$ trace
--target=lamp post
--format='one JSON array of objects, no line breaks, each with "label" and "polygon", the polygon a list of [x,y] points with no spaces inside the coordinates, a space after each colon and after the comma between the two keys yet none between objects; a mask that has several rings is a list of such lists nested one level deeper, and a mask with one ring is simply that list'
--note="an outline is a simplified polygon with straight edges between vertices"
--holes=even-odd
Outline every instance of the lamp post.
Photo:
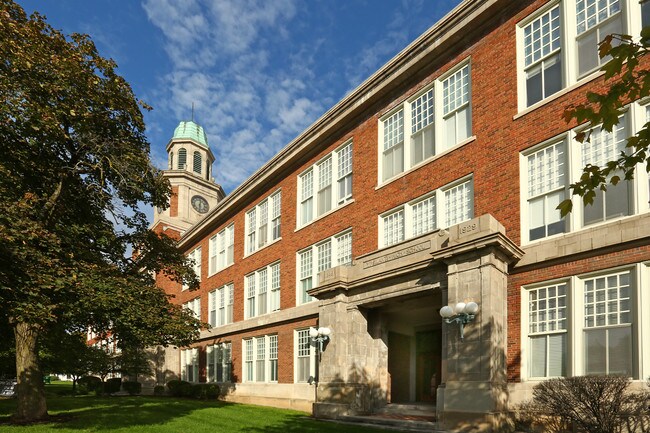
[{"label": "lamp post", "polygon": [[317,329],[312,327],[309,331],[309,334],[312,341],[313,342],[318,344],[319,352],[319,361],[320,361],[324,348],[324,344],[330,339],[331,329],[327,327],[320,327]]},{"label": "lamp post", "polygon": [[460,327],[460,338],[462,342],[464,339],[464,326],[474,320],[479,308],[478,304],[475,302],[463,303],[465,302],[459,302],[453,308],[450,306],[443,306],[440,310],[440,314],[446,324],[458,323]]}]

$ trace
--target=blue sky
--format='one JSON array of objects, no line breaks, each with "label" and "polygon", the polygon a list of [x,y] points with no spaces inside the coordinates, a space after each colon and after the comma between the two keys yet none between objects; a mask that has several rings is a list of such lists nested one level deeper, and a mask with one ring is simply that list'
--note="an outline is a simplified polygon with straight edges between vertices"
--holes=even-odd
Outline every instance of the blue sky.
[{"label": "blue sky", "polygon": [[153,160],[158,167],[166,168],[165,147],[179,121],[191,118],[191,104],[195,105],[194,119],[206,129],[210,145],[217,158],[214,168],[216,180],[228,193],[337,102],[458,4],[459,0],[88,0],[17,0],[28,13],[36,10],[46,16],[51,25],[67,34],[77,32],[90,34],[103,56],[113,58],[119,66],[119,72],[131,83],[137,96],[155,108],[145,115]]}]

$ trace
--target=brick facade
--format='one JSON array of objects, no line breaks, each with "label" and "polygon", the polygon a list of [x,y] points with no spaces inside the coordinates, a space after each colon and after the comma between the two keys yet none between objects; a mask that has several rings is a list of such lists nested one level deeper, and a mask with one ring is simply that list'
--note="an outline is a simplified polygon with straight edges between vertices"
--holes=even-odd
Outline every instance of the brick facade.
[{"label": "brick facade", "polygon": [[[528,109],[519,108],[518,25],[552,2],[540,0],[515,1],[495,0],[485,2],[467,0],[343,100],[222,201],[207,217],[182,235],[179,246],[188,253],[201,246],[201,287],[197,292],[182,291],[179,284],[160,278],[158,283],[181,304],[200,295],[202,320],[209,316],[208,293],[229,283],[234,283],[234,323],[223,333],[218,327],[204,332],[195,347],[200,347],[200,380],[206,380],[205,345],[226,341],[232,342],[233,382],[241,385],[244,338],[273,334],[278,335],[278,384],[294,384],[294,330],[327,325],[322,319],[350,313],[350,328],[365,333],[376,327],[381,342],[388,327],[398,327],[388,294],[381,291],[386,285],[410,293],[404,300],[433,293],[429,326],[444,330],[436,310],[456,296],[461,300],[480,299],[494,310],[494,326],[502,322],[505,367],[494,366],[476,373],[490,385],[498,384],[501,370],[514,390],[521,381],[522,324],[521,303],[522,287],[551,280],[647,262],[650,258],[648,229],[647,206],[638,205],[632,216],[621,219],[637,231],[622,240],[595,244],[570,252],[547,253],[551,240],[528,242],[522,238],[522,207],[527,204],[521,199],[522,153],[575,127],[561,118],[566,106],[584,101],[586,92],[604,88],[602,77],[596,72]],[[379,125],[385,115],[468,59],[471,73],[471,133],[469,139],[384,183],[379,180],[380,150]],[[401,247],[380,248],[380,216],[386,212],[469,175],[473,183],[473,214],[487,243],[463,238],[463,225],[439,232],[440,239],[461,245],[453,251],[433,234],[417,267],[402,259]],[[349,140],[353,147],[353,200],[302,227],[298,224],[299,176]],[[353,265],[350,271],[339,271],[332,283],[321,273],[321,281],[328,291],[315,286],[312,293],[319,299],[310,307],[297,307],[297,251],[351,228]],[[281,280],[280,311],[250,319],[244,319],[245,275],[280,260]],[[280,189],[282,194],[281,238],[251,254],[245,252],[246,212]],[[386,400],[390,401],[390,385],[386,385],[385,353],[379,357],[367,354],[352,355],[356,346],[368,344],[369,352],[377,341],[349,340],[344,320],[335,327],[330,348],[326,348],[321,366],[325,375],[327,359],[366,362],[366,374],[375,375]],[[473,269],[472,260],[486,261],[488,256],[503,273],[503,289],[498,271],[487,282],[477,275],[470,281],[495,289],[490,298],[464,291],[463,284],[446,280],[453,267]],[[208,277],[210,238],[234,222],[234,264]],[[573,229],[552,239],[581,242],[623,229],[618,219],[589,229]],[[310,397],[300,406],[292,393],[283,401],[241,393],[239,400],[309,409]],[[439,350],[449,369],[452,364],[452,336],[448,336]],[[468,326],[468,340],[482,341],[497,334],[497,328],[479,333]],[[360,264],[367,256],[380,263],[375,274],[366,275]],[[440,276],[425,284],[412,279],[423,269]],[[443,369],[442,377],[463,384],[463,376]],[[635,378],[650,368],[634,361]],[[639,7],[636,2],[623,2],[626,15],[635,16],[628,8]],[[445,404],[453,404],[452,388],[449,384]],[[485,413],[503,410],[496,402]],[[178,193],[172,194],[172,206],[178,206]],[[358,386],[341,370],[347,384]],[[450,249],[453,258],[436,254]],[[307,388],[295,392],[311,396]],[[273,318],[284,312],[280,322]],[[647,350],[635,346],[635,353]],[[238,390],[230,396],[237,401]],[[333,400],[317,400],[332,405]],[[363,297],[372,292],[374,299]],[[403,245],[417,245],[407,240]]]}]

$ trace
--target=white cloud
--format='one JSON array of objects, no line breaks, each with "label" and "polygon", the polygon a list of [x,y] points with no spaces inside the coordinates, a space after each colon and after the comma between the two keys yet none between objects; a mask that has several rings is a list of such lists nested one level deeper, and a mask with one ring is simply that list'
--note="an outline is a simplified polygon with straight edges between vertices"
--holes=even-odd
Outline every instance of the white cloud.
[{"label": "white cloud", "polygon": [[217,158],[215,170],[217,181],[230,191],[266,162],[297,134],[322,113],[324,106],[311,97],[315,91],[304,83],[315,75],[311,68],[314,53],[303,46],[290,53],[281,68],[271,64],[280,47],[284,47],[290,39],[290,23],[297,13],[294,0],[207,1],[193,0],[145,0],[143,6],[150,21],[161,30],[166,40],[165,48],[172,62],[173,70],[162,78],[160,89],[151,102],[180,120],[189,118],[190,106],[194,103],[197,122],[205,128],[212,148]]}]

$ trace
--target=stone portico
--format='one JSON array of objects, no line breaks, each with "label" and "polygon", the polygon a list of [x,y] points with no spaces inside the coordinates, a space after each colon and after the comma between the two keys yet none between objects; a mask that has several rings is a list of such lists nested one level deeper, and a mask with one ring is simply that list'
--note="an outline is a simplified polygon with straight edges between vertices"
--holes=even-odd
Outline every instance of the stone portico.
[{"label": "stone portico", "polygon": [[[370,413],[392,402],[435,404],[441,427],[456,428],[464,423],[479,424],[485,431],[498,429],[508,402],[506,374],[507,279],[508,265],[522,258],[523,252],[506,236],[504,227],[490,215],[484,215],[466,222],[357,258],[353,266],[334,268],[320,273],[318,286],[309,292],[320,300],[319,324],[333,330],[319,363],[317,394],[314,409],[315,416],[334,418],[345,415]],[[460,341],[459,326],[443,324],[438,311],[443,305],[475,301],[480,308],[475,321],[465,327],[465,339]]]}]

